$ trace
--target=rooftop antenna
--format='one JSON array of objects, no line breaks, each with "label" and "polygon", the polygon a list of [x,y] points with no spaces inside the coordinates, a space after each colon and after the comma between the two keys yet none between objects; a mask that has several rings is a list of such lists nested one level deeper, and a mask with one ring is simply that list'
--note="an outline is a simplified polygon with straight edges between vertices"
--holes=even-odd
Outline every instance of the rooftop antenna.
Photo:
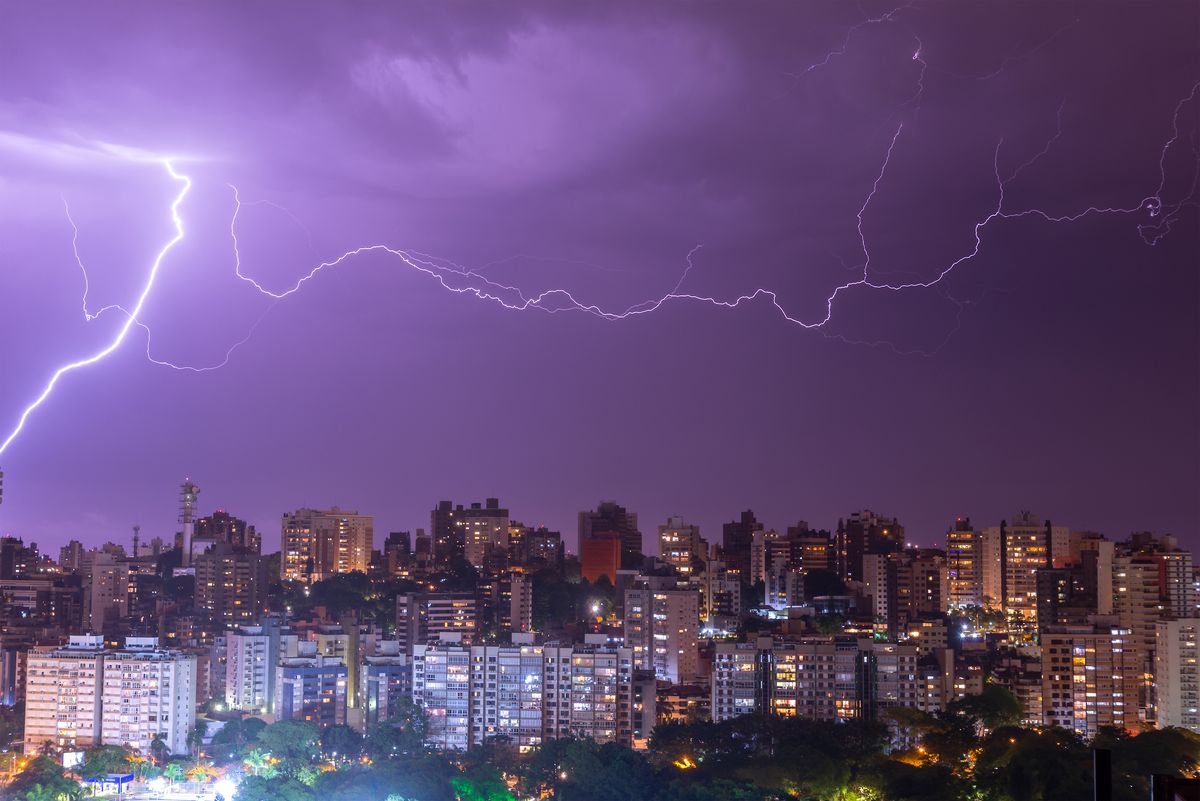
[{"label": "rooftop antenna", "polygon": [[133,555],[136,559],[139,555],[139,546],[140,524],[133,524]]},{"label": "rooftop antenna", "polygon": [[182,525],[182,567],[190,566],[192,553],[192,542],[194,530],[194,509],[200,489],[196,484],[186,477],[184,482],[180,486],[180,510],[179,521]]}]

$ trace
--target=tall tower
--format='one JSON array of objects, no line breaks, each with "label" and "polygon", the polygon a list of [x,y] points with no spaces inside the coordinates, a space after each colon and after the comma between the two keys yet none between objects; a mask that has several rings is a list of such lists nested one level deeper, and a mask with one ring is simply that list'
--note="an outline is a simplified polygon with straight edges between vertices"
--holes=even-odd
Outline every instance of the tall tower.
[{"label": "tall tower", "polygon": [[140,525],[136,524],[133,527],[133,556],[135,559],[140,555],[139,552]]},{"label": "tall tower", "polygon": [[180,486],[180,510],[179,521],[182,526],[182,566],[187,567],[191,565],[192,549],[192,542],[194,531],[194,509],[200,488],[188,478]]}]

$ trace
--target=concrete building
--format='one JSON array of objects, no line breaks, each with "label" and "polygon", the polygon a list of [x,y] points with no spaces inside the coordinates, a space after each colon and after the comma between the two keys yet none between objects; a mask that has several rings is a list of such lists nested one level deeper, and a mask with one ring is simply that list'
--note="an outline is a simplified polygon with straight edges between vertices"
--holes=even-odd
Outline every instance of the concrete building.
[{"label": "concrete building", "polygon": [[1156,628],[1156,643],[1154,666],[1158,701],[1156,722],[1159,728],[1182,727],[1200,734],[1200,623],[1200,618],[1192,617],[1157,622]]},{"label": "concrete building", "polygon": [[602,643],[603,635],[586,635],[584,644],[559,647],[545,646],[544,689],[545,696],[544,719],[544,739],[571,737],[594,739],[597,743],[616,742],[630,747],[633,743],[633,708],[632,685],[634,662],[632,649]]},{"label": "concrete building", "polygon": [[583,553],[584,543],[601,533],[615,533],[620,541],[620,549],[622,557],[635,557],[641,554],[643,548],[642,535],[638,527],[637,512],[631,512],[612,501],[602,501],[594,511],[580,511],[578,518],[578,540],[581,554]]},{"label": "concrete building", "polygon": [[602,576],[607,577],[610,583],[615,585],[617,572],[621,569],[622,547],[621,535],[617,532],[597,532],[580,541],[580,560],[582,577],[590,582],[595,583]]},{"label": "concrete building", "polygon": [[452,591],[402,594],[396,597],[396,637],[405,653],[412,653],[413,646],[438,640],[444,632],[458,634],[464,643],[470,644],[479,636],[481,625],[478,599],[473,591]]},{"label": "concrete building", "polygon": [[863,567],[862,558],[864,554],[879,554],[896,553],[903,550],[905,542],[905,528],[894,518],[887,518],[868,510],[852,513],[846,520],[839,520],[834,543],[835,568],[842,581],[863,581]]},{"label": "concrete building", "polygon": [[471,744],[471,649],[452,635],[443,635],[443,639],[436,643],[413,645],[412,650],[412,701],[427,714],[426,743],[432,747],[444,750],[467,750]]},{"label": "concrete building", "polygon": [[82,562],[84,609],[84,626],[87,630],[102,632],[117,625],[128,616],[129,580],[129,566],[124,557],[116,555],[110,551],[94,549],[85,553]]},{"label": "concrete building", "polygon": [[1091,739],[1104,725],[1133,730],[1138,721],[1138,698],[1143,673],[1140,656],[1132,645],[1130,631],[1120,626],[1114,618],[1095,618],[1091,625],[1049,626],[1041,633],[1043,723],[1073,730],[1086,739]]},{"label": "concrete building", "polygon": [[498,553],[502,555],[507,552],[509,520],[508,510],[501,507],[498,498],[487,498],[483,504],[473,503],[466,507],[461,504],[455,506],[449,501],[440,501],[431,513],[431,527],[435,559],[440,566],[448,567],[457,558],[464,558],[479,570],[487,564],[496,561]]},{"label": "concrete building", "polygon": [[101,744],[103,663],[106,652],[102,635],[71,636],[65,647],[35,647],[28,651],[26,671],[26,701],[24,735],[24,750],[26,754],[39,753],[47,744],[68,749],[96,747]]},{"label": "concrete building", "polygon": [[347,723],[347,667],[340,657],[326,656],[315,653],[315,642],[301,642],[300,656],[281,657],[277,668],[276,682],[275,713],[278,720],[303,720],[322,728]]},{"label": "concrete building", "polygon": [[674,579],[658,577],[640,577],[634,587],[625,592],[624,643],[632,649],[635,669],[654,670],[659,679],[678,684],[693,681],[699,674],[698,646],[699,592],[692,588],[680,588]]},{"label": "concrete building", "polygon": [[328,510],[304,508],[283,515],[281,538],[281,577],[285,580],[302,581],[308,583],[325,579],[337,574],[358,571],[367,573],[373,545],[373,516],[342,510],[335,506]]},{"label": "concrete building", "polygon": [[264,625],[243,627],[225,632],[225,669],[224,696],[226,705],[231,709],[244,711],[250,714],[274,714],[276,667],[281,654],[281,630],[277,621],[266,621]]},{"label": "concrete building", "polygon": [[411,660],[400,648],[397,641],[381,641],[375,654],[364,657],[361,670],[362,697],[359,705],[364,711],[364,726],[367,731],[379,722],[389,720],[397,714],[401,705],[412,700],[413,668]]},{"label": "concrete building", "polygon": [[712,678],[712,718],[715,722],[753,713],[822,720],[879,719],[883,711],[891,706],[918,707],[922,702],[922,682],[918,673],[918,650],[912,646],[850,637],[810,638],[778,643],[766,637],[747,643],[718,643],[715,648]]},{"label": "concrete building", "polygon": [[543,738],[543,715],[544,703],[543,672],[544,663],[543,646],[533,644],[533,636],[517,634],[511,646],[476,646],[471,648],[470,678],[471,694],[471,744],[480,744],[491,738],[504,737],[521,752],[527,752],[541,745]]},{"label": "concrete building", "polygon": [[100,635],[72,636],[64,647],[38,647],[30,650],[27,660],[26,691],[25,752],[36,753],[48,743],[67,749],[88,748],[103,745],[123,745],[147,754],[151,739],[161,732],[171,753],[187,753],[186,735],[195,723],[196,656],[159,647],[155,638],[127,638],[125,649],[107,650]]},{"label": "concrete building", "polygon": [[658,525],[659,558],[685,577],[691,576],[697,566],[708,559],[707,546],[701,537],[699,526],[687,524],[681,517],[673,516],[664,524]]},{"label": "concrete building", "polygon": [[[1014,624],[1031,635],[1037,631],[1037,570],[1053,567],[1053,550],[1056,542],[1060,549],[1069,551],[1069,529],[1059,526],[1053,526],[1048,520],[1041,524],[1031,512],[1022,511],[1011,521],[1003,521],[999,527],[985,530],[985,560],[989,556],[986,543],[999,543],[999,606]],[[994,588],[985,588],[985,594]]]},{"label": "concrete building", "polygon": [[973,529],[969,518],[958,518],[946,534],[946,562],[947,580],[946,607],[956,609],[984,606],[983,559],[982,533]]},{"label": "concrete building", "polygon": [[103,659],[103,678],[101,727],[103,744],[125,746],[147,755],[152,741],[160,733],[171,754],[188,754],[187,734],[195,724],[197,692],[197,659],[194,654],[160,647],[156,638],[129,637],[123,649],[107,653]]},{"label": "concrete building", "polygon": [[218,542],[206,551],[192,557],[195,570],[195,606],[215,624],[224,627],[252,624],[258,620],[265,604],[265,582],[261,581],[261,557],[255,552],[244,547]]}]

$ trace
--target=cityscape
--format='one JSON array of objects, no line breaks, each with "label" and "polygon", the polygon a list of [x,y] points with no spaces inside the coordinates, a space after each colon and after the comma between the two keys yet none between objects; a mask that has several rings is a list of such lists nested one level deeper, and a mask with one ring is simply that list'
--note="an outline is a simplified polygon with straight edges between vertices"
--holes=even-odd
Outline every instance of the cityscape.
[{"label": "cityscape", "polygon": [[[684,797],[711,797],[678,787],[692,770],[715,774],[700,785],[715,798],[829,797],[829,782],[862,783],[846,797],[935,797],[957,784],[1012,791],[1035,778],[1064,798],[1092,792],[1088,744],[1104,743],[1113,756],[1118,786],[1148,791],[1146,768],[1189,772],[1200,735],[1200,567],[1173,536],[1139,531],[1119,540],[1058,524],[1025,510],[991,526],[952,519],[941,547],[914,547],[901,520],[866,509],[822,529],[802,520],[771,527],[745,509],[710,536],[680,515],[646,526],[636,512],[610,500],[580,512],[572,534],[525,525],[498,499],[432,505],[427,528],[376,535],[373,515],[337,508],[300,508],[280,517],[280,552],[263,553],[261,532],[230,511],[208,507],[190,479],[178,487],[179,525],[173,538],[144,536],[136,526],[126,541],[88,547],[73,539],[54,556],[16,537],[0,540],[0,592],[4,601],[0,680],[11,771],[37,764],[57,782],[72,764],[101,789],[146,779],[146,792],[223,790],[236,798],[317,797],[324,772],[349,775],[331,791],[345,797],[379,786],[400,798],[583,796],[574,782],[600,782],[611,793],[636,796],[634,781],[666,784]],[[804,758],[778,765],[755,741],[790,723],[826,742],[796,744]],[[835,768],[828,760],[864,737],[872,745]],[[1050,749],[1052,763],[1022,770],[1001,767],[1007,759],[1043,760]],[[405,770],[375,779],[375,761],[396,760]],[[772,769],[747,778],[738,760]],[[1051,764],[1066,775],[1038,775]]]},{"label": "cityscape", "polygon": [[1198,0],[1026,3],[977,0],[577,0],[88,2],[5,4],[0,30],[0,584],[0,801],[1112,801],[1200,801],[1200,21]]}]

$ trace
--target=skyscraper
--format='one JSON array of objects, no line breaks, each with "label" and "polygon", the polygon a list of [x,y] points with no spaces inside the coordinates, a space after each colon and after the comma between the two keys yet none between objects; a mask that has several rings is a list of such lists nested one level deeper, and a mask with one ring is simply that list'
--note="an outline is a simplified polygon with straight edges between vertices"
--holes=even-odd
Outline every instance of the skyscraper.
[{"label": "skyscraper", "polygon": [[951,608],[984,607],[982,565],[983,554],[981,533],[973,529],[969,518],[958,518],[946,534],[947,606]]},{"label": "skyscraper", "polygon": [[343,510],[335,506],[328,510],[305,508],[283,515],[282,524],[281,577],[285,580],[294,580],[309,583],[327,578],[335,574],[359,571],[366,574],[373,546],[373,516]]},{"label": "skyscraper", "polygon": [[722,550],[721,557],[731,572],[741,577],[742,581],[749,582],[751,577],[751,546],[755,533],[764,529],[763,523],[758,522],[752,510],[747,510],[742,512],[738,520],[732,521],[723,525],[722,534]]},{"label": "skyscraper", "polygon": [[905,530],[895,518],[885,518],[868,510],[852,513],[846,520],[839,520],[834,547],[837,574],[844,581],[863,581],[863,555],[897,553],[903,550],[905,542]]},{"label": "skyscraper", "polygon": [[620,536],[622,560],[626,561],[641,554],[643,548],[642,535],[638,527],[637,512],[631,512],[613,501],[602,501],[594,511],[581,511],[578,516],[578,539],[581,552],[585,541],[599,534],[606,533],[615,533]]},{"label": "skyscraper", "polygon": [[699,526],[687,524],[681,516],[671,516],[666,523],[658,526],[659,557],[683,576],[691,576],[698,565],[702,564],[708,558],[707,545],[700,535]]}]

